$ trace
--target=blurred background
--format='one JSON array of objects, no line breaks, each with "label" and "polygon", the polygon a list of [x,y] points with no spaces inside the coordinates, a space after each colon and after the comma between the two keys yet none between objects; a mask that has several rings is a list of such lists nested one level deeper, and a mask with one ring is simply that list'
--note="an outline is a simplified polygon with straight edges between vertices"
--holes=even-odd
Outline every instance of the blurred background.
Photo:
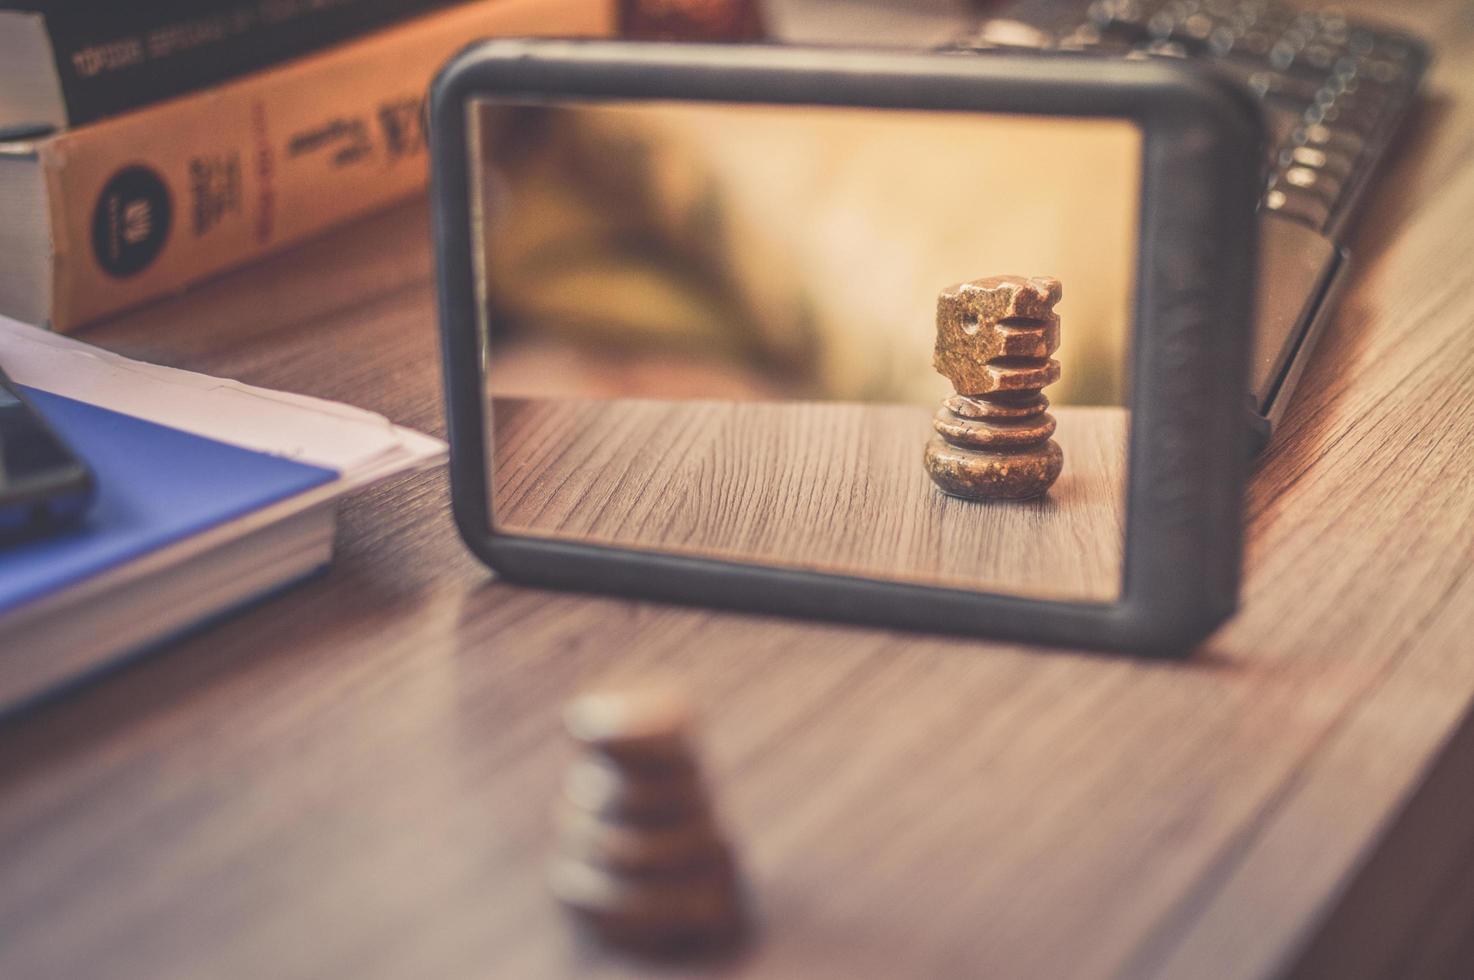
[{"label": "blurred background", "polygon": [[1121,405],[1136,249],[1140,140],[1134,125],[1121,120],[1049,119],[870,109],[666,103],[481,107],[472,155],[482,162],[480,210],[492,346],[490,383],[496,394],[575,395],[757,396],[934,403],[951,389],[931,367],[936,294],[950,284],[996,274],[1051,275],[1064,281],[1061,381],[1049,393],[1058,404]]}]

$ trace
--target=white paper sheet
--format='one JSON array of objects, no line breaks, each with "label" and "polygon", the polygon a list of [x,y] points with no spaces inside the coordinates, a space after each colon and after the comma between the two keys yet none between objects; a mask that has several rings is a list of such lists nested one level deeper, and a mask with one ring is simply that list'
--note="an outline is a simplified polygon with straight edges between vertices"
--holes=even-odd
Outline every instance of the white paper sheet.
[{"label": "white paper sheet", "polygon": [[336,402],[256,387],[229,380],[132,360],[87,344],[0,316],[0,366],[15,382],[234,445],[337,470],[343,479],[339,491],[361,486],[397,472],[435,465],[446,459],[444,442],[397,425],[380,415]]}]

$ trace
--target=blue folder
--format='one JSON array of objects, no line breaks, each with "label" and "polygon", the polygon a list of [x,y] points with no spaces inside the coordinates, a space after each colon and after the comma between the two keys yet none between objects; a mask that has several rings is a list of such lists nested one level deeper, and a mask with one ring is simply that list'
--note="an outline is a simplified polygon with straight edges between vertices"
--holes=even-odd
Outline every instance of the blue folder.
[{"label": "blue folder", "polygon": [[35,406],[93,469],[98,487],[95,502],[83,524],[64,533],[0,550],[0,615],[181,540],[337,479],[336,471],[240,448],[46,392],[26,389]]}]

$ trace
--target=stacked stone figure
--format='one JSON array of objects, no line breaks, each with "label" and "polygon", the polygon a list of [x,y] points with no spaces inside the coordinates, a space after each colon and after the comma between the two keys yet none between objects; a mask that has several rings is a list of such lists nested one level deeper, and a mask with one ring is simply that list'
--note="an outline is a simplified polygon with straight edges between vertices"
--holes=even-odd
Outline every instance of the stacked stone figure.
[{"label": "stacked stone figure", "polygon": [[1053,308],[1063,294],[1059,280],[1046,277],[997,276],[946,288],[938,298],[934,367],[953,384],[956,394],[946,400],[932,422],[936,435],[926,446],[923,463],[934,482],[948,494],[969,499],[1026,499],[1044,494],[1061,474],[1063,453],[1052,437],[1057,427],[1041,389],[1059,379],[1059,363],[1051,356],[1059,347],[1060,321]]},{"label": "stacked stone figure", "polygon": [[566,712],[567,727],[584,752],[569,771],[558,807],[558,849],[549,874],[556,899],[601,938],[616,945],[652,954],[698,953],[726,946],[739,937],[744,921],[733,855],[719,829],[703,785],[691,741],[692,712],[688,701],[674,688],[652,687],[635,691],[591,693],[572,701]]}]

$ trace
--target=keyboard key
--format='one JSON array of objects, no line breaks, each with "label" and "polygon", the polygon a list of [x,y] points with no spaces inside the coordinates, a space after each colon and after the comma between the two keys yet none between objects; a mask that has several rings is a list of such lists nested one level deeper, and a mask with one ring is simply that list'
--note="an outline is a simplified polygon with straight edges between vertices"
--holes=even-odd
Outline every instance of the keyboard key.
[{"label": "keyboard key", "polygon": [[990,47],[1041,49],[1051,46],[1052,38],[1041,29],[1019,21],[1004,19],[992,19],[983,23],[971,40],[973,44]]},{"label": "keyboard key", "polygon": [[1297,104],[1301,111],[1312,103],[1321,89],[1320,81],[1287,76],[1266,68],[1260,60],[1232,56],[1210,62],[1218,70],[1229,74],[1263,98],[1271,97],[1278,98]]},{"label": "keyboard key", "polygon": [[1328,173],[1304,166],[1291,166],[1281,176],[1283,182],[1295,188],[1317,195],[1329,205],[1333,205],[1340,194],[1341,182]]},{"label": "keyboard key", "polygon": [[1371,136],[1377,125],[1377,114],[1370,111],[1359,111],[1353,103],[1344,104],[1334,102],[1327,106],[1313,106],[1305,113],[1308,122],[1320,122],[1339,130],[1357,133],[1364,137]]},{"label": "keyboard key", "polygon": [[1265,58],[1274,44],[1274,37],[1268,32],[1256,29],[1248,31],[1242,36],[1234,49],[1234,53],[1240,53],[1260,59]]},{"label": "keyboard key", "polygon": [[1294,143],[1302,120],[1301,113],[1274,101],[1265,102],[1269,149],[1272,154],[1277,154],[1280,148]]},{"label": "keyboard key", "polygon": [[1221,57],[1227,54],[1231,51],[1238,39],[1237,32],[1229,27],[1219,26],[1212,31],[1207,39],[1207,45],[1212,54]]},{"label": "keyboard key", "polygon": [[1331,47],[1317,43],[1308,46],[1302,51],[1301,55],[1309,65],[1322,72],[1328,72],[1336,60],[1336,53]]},{"label": "keyboard key", "polygon": [[1302,145],[1291,148],[1282,158],[1283,165],[1304,167],[1325,173],[1339,180],[1343,180],[1351,174],[1353,160],[1343,155],[1321,148]]},{"label": "keyboard key", "polygon": [[1402,65],[1388,59],[1378,59],[1370,62],[1365,70],[1372,79],[1382,84],[1391,84],[1401,80],[1403,73]]},{"label": "keyboard key", "polygon": [[[1362,170],[1376,165],[1424,70],[1425,48],[1416,39],[1359,25],[1335,8],[1311,10],[1281,0],[1006,0],[990,8],[997,18],[1039,25],[1048,39],[1032,39],[1028,45],[1135,59],[1171,58],[1195,62],[1243,85],[1260,99],[1269,128],[1265,163],[1270,175],[1261,206],[1331,234],[1355,204],[1348,193],[1365,187]],[[1018,38],[998,38],[991,41],[1016,45]]]},{"label": "keyboard key", "polygon": [[1206,42],[1216,26],[1214,19],[1208,15],[1200,12],[1191,15],[1182,23],[1180,33],[1200,42]]},{"label": "keyboard key", "polygon": [[1331,207],[1315,196],[1296,191],[1294,188],[1272,188],[1264,197],[1264,208],[1297,219],[1318,230],[1324,226],[1329,217]]},{"label": "keyboard key", "polygon": [[1146,40],[1149,36],[1146,25],[1147,19],[1138,4],[1102,0],[1091,5],[1088,14],[1090,20],[1103,34],[1135,40]]}]

